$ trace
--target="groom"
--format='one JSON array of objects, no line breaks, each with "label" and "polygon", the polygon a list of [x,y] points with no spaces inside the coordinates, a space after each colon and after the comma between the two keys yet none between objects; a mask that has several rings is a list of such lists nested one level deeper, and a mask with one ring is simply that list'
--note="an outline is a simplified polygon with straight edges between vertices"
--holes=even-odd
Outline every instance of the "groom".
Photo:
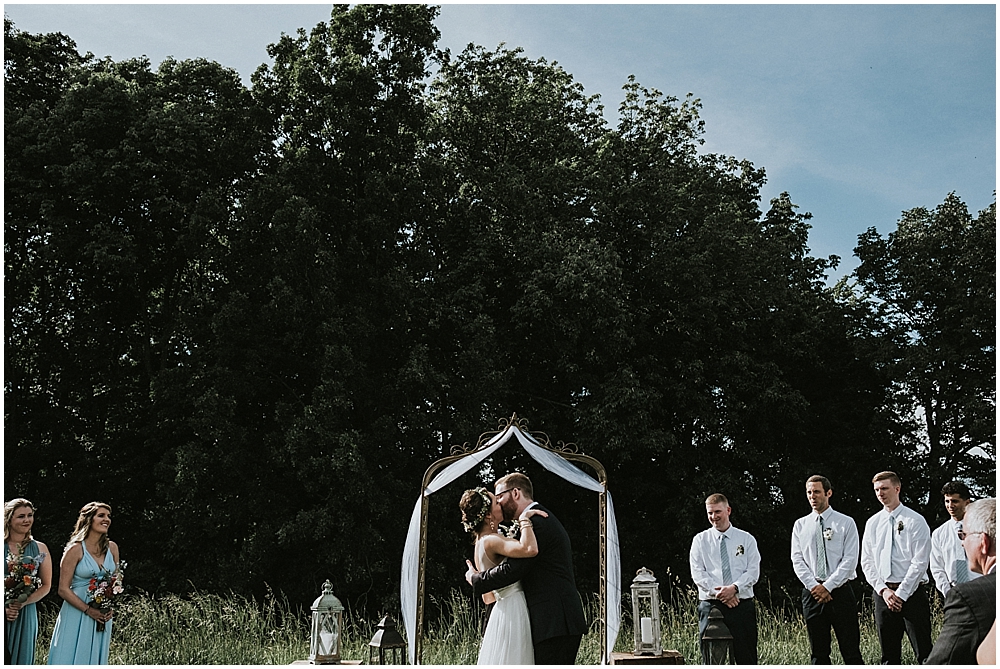
[{"label": "groom", "polygon": [[468,570],[465,578],[472,586],[476,596],[520,581],[524,590],[530,617],[535,663],[542,665],[574,665],[582,636],[587,628],[580,596],[576,589],[570,540],[565,528],[550,511],[533,500],[532,484],[526,475],[517,472],[504,476],[495,483],[496,503],[500,505],[505,521],[513,520],[530,507],[545,511],[549,516],[536,515],[532,519],[539,554],[533,558],[509,559],[488,571],[478,572],[472,562],[467,560]]}]

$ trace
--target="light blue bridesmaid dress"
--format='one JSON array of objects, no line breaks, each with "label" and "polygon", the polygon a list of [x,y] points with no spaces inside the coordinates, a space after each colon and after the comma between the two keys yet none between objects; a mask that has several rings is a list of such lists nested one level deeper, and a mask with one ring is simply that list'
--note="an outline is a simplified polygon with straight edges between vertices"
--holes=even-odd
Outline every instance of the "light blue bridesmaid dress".
[{"label": "light blue bridesmaid dress", "polygon": [[[53,631],[48,660],[48,664],[75,665],[95,665],[108,663],[110,638],[114,621],[107,621],[104,633],[96,630],[97,622],[64,600]],[[83,602],[90,602],[88,587],[91,579],[97,577],[101,572],[96,560],[87,550],[83,543],[83,556],[76,566],[71,583],[71,589]],[[115,569],[113,557],[109,548],[105,556],[103,567],[106,572],[114,573]]]},{"label": "light blue bridesmaid dress", "polygon": [[[21,608],[16,621],[6,621],[6,640],[13,664],[33,664],[35,656],[35,645],[39,626],[36,605],[32,603]],[[37,557],[40,552],[37,542],[33,540],[25,547],[24,556]],[[7,562],[10,552],[7,542],[5,543],[4,577],[8,575]]]}]

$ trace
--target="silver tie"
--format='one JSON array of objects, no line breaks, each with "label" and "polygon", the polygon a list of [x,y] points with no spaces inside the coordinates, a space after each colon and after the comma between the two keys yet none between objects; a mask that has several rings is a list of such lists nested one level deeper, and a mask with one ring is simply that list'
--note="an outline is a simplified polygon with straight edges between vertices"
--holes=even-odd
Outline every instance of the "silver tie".
[{"label": "silver tie", "polygon": [[879,558],[879,572],[883,580],[887,580],[891,577],[892,563],[892,549],[894,541],[895,527],[895,519],[891,514],[889,518],[887,530],[884,536]]},{"label": "silver tie", "polygon": [[825,545],[825,530],[823,517],[819,515],[815,536],[816,562],[817,560],[816,575],[818,580],[823,581],[827,579],[829,575],[829,569],[828,558]]},{"label": "silver tie", "polygon": [[730,562],[727,545],[727,537],[723,534],[720,544],[720,556],[722,571],[723,585],[728,585],[732,584],[732,578]]},{"label": "silver tie", "polygon": [[[956,558],[954,562],[953,569],[954,578],[953,581],[956,584],[964,583],[969,581],[969,573],[967,560],[964,558]],[[956,534],[963,531],[963,525],[962,521],[956,521]],[[964,552],[964,547],[961,548]]]}]

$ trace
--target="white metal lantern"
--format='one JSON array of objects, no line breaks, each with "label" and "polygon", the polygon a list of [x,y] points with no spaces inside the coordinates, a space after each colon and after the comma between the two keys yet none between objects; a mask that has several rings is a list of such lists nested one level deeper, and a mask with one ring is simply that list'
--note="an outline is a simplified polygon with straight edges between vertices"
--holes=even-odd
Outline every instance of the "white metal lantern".
[{"label": "white metal lantern", "polygon": [[660,604],[658,584],[652,572],[643,566],[637,573],[631,587],[634,633],[634,655],[645,655],[660,656],[662,652],[660,634]]},{"label": "white metal lantern", "polygon": [[323,586],[322,594],[314,601],[311,607],[312,615],[309,663],[314,664],[339,664],[341,659],[341,643],[342,617],[344,608],[338,598],[333,595],[333,585],[328,579]]}]

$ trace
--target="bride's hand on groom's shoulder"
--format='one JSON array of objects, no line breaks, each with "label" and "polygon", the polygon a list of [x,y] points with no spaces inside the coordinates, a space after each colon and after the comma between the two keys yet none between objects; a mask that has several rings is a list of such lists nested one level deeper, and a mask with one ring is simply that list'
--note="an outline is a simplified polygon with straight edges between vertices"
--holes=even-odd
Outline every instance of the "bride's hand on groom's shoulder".
[{"label": "bride's hand on groom's shoulder", "polygon": [[547,517],[548,513],[539,509],[531,508],[533,509],[527,509],[520,514],[519,520],[526,520],[536,515],[543,517]]}]

